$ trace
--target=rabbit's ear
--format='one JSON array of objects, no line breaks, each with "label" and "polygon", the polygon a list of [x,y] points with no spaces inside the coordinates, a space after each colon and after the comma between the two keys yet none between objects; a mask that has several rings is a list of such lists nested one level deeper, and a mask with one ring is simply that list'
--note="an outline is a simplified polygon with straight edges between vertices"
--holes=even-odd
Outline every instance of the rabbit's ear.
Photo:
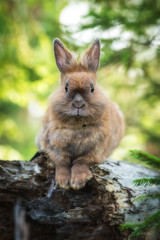
[{"label": "rabbit's ear", "polygon": [[84,55],[83,59],[84,63],[88,65],[88,69],[91,71],[96,72],[97,69],[99,65],[100,51],[100,40],[98,39],[96,39],[87,50]]},{"label": "rabbit's ear", "polygon": [[70,65],[72,58],[72,54],[69,52],[70,51],[66,49],[61,41],[57,38],[55,38],[54,41],[54,52],[57,66],[62,74],[64,72],[68,69],[66,68]]}]

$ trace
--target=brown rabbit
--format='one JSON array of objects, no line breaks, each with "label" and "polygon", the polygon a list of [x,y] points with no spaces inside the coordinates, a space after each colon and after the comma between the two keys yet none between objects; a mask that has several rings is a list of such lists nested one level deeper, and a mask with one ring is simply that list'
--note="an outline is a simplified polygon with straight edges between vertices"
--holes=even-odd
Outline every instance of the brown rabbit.
[{"label": "brown rabbit", "polygon": [[43,125],[37,137],[37,144],[40,150],[46,152],[51,160],[54,162],[56,170],[56,184],[63,188],[67,189],[71,187],[74,189],[79,189],[83,187],[88,180],[92,178],[92,174],[90,170],[90,165],[102,163],[106,157],[110,155],[115,148],[119,143],[124,133],[124,123],[123,116],[117,105],[109,100],[103,91],[98,85],[96,79],[96,71],[99,65],[100,49],[100,42],[97,38],[85,53],[81,61],[77,62],[70,52],[67,50],[59,39],[54,39],[54,50],[56,62],[61,74],[61,86],[50,96],[50,104],[45,114],[43,121]]}]

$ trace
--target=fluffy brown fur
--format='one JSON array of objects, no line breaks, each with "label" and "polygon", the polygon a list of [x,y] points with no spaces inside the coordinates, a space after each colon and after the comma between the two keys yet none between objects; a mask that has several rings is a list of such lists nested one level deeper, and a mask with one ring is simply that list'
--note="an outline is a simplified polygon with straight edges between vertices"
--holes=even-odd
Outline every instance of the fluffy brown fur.
[{"label": "fluffy brown fur", "polygon": [[81,189],[92,176],[89,166],[95,164],[103,162],[106,157],[110,155],[115,148],[119,143],[124,133],[124,123],[123,116],[117,105],[108,99],[103,91],[98,85],[96,79],[96,71],[99,65],[100,47],[100,43],[98,39],[94,41],[90,47],[85,53],[81,61],[77,62],[70,52],[67,50],[59,39],[54,39],[54,50],[56,62],[61,74],[61,85],[57,91],[52,94],[50,98],[50,103],[43,120],[43,125],[37,137],[37,145],[41,151],[45,151],[54,162],[56,169],[56,182],[60,187],[68,189],[70,186],[74,189]]}]

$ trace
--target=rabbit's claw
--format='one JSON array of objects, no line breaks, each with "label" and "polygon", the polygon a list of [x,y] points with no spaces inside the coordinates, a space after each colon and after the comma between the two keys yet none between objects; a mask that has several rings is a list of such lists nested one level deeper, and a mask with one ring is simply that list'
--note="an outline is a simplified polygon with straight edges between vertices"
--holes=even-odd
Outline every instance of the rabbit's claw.
[{"label": "rabbit's claw", "polygon": [[66,189],[66,190],[70,188],[70,170],[67,168],[63,168],[56,170],[56,185],[60,187],[61,188]]},{"label": "rabbit's claw", "polygon": [[71,187],[75,190],[78,190],[84,187],[87,181],[89,181],[93,176],[90,170],[88,169],[81,171],[77,170],[79,169],[74,168],[74,170],[72,170],[71,179],[70,183]]}]

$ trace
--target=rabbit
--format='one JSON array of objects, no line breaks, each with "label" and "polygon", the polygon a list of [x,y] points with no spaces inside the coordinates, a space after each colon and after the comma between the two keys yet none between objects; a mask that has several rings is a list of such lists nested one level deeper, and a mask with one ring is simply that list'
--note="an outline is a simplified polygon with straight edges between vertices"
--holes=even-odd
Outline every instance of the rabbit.
[{"label": "rabbit", "polygon": [[50,97],[50,104],[44,116],[41,129],[37,137],[37,143],[39,150],[47,153],[49,157],[54,163],[56,172],[55,177],[56,184],[61,188],[67,189],[72,188],[76,190],[83,188],[88,180],[92,179],[92,174],[89,167],[94,164],[101,164],[112,152],[118,145],[124,133],[124,120],[123,115],[116,104],[109,100],[104,91],[98,84],[97,81],[96,72],[99,65],[100,51],[100,40],[96,39],[84,54],[82,59],[78,62],[76,59],[58,38],[56,38],[53,44],[56,63],[58,68],[61,73],[61,85]]}]

